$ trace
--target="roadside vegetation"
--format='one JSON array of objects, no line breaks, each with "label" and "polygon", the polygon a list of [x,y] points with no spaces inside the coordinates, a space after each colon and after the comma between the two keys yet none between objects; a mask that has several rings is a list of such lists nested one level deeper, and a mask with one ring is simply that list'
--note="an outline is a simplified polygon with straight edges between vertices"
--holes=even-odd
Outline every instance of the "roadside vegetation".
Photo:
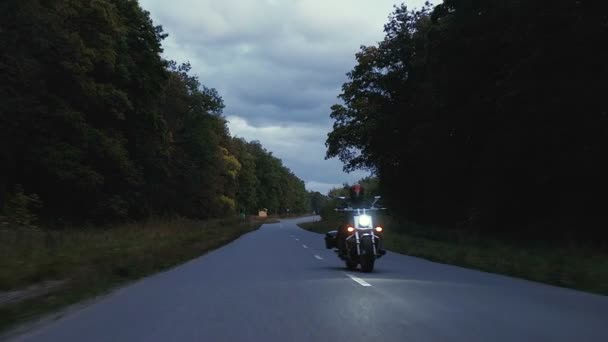
[{"label": "roadside vegetation", "polygon": [[[420,224],[403,217],[402,212],[390,209],[376,214],[376,222],[384,226],[385,247],[394,252],[418,257],[437,262],[455,265],[522,278],[534,281],[591,292],[608,295],[608,244],[601,241],[584,241],[573,239],[569,240],[561,238],[544,239],[531,235],[523,235],[518,227],[501,232],[463,227]],[[343,187],[332,189],[327,197],[319,199],[321,221],[300,224],[300,228],[319,233],[325,233],[330,230],[334,230],[340,225],[343,215],[334,211],[340,201],[336,198],[349,195],[349,187],[346,183]],[[359,180],[365,192],[369,202],[372,196],[381,193],[380,180],[374,176]],[[383,198],[378,205],[382,207],[386,202]]]},{"label": "roadside vegetation", "polygon": [[237,219],[195,220],[183,218],[170,220],[153,219],[144,222],[85,228],[65,228],[61,230],[44,230],[27,228],[13,229],[0,229],[0,331],[19,322],[99,294],[119,285],[171,267],[192,259],[229,242],[248,232],[255,230],[262,224],[276,222],[273,218],[267,220],[250,217],[243,220]]},{"label": "roadside vegetation", "polygon": [[[258,142],[231,136],[223,113],[224,101],[217,91],[204,85],[191,71],[191,64],[164,59],[162,44],[167,35],[134,0],[73,1],[7,0],[0,3],[0,70],[3,82],[0,88],[0,271],[0,329],[103,292],[113,287],[167,268],[201,255],[267,223],[277,222],[277,218],[311,211],[304,183]],[[263,209],[271,216],[262,220],[253,218]]]},{"label": "roadside vegetation", "polygon": [[[599,2],[562,0],[551,1],[489,0],[485,1],[446,0],[417,9],[397,5],[384,28],[385,38],[376,44],[362,47],[356,55],[357,65],[350,71],[339,95],[341,102],[332,107],[330,117],[335,122],[327,140],[327,158],[340,158],[346,171],[367,170],[375,176],[374,181],[396,223],[387,233],[387,245],[396,251],[440,261],[601,293],[608,294],[608,214],[605,197],[608,190],[608,106],[605,98],[608,52],[600,43],[608,34],[605,15]],[[304,227],[333,226],[332,219],[324,216],[325,222]]]},{"label": "roadside vegetation", "polygon": [[[385,228],[385,246],[388,250],[437,262],[449,264],[517,277],[539,282],[601,294],[608,295],[608,250],[591,245],[560,243],[562,244],[535,242],[524,244],[514,239],[493,237],[480,235],[472,235],[465,231],[449,230],[425,227],[412,223],[401,223],[391,222]],[[331,230],[335,230],[339,223],[339,220],[302,223],[298,225],[304,229],[323,234]]]},{"label": "roadside vegetation", "polygon": [[4,327],[24,319],[104,291],[118,284],[147,275],[200,255],[258,227],[263,222],[246,218],[263,210],[274,216],[309,211],[309,196],[302,181],[278,158],[256,141],[249,142],[230,134],[223,112],[225,102],[216,90],[206,86],[192,72],[189,62],[180,63],[163,58],[162,42],[167,36],[136,0],[71,1],[7,0],[0,2],[0,100],[0,284],[0,326]]}]

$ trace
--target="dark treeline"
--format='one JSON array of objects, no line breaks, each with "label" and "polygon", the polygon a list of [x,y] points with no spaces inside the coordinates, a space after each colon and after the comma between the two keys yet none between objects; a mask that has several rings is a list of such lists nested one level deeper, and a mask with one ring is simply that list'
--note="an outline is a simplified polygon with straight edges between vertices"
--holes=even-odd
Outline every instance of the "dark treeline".
[{"label": "dark treeline", "polygon": [[303,183],[258,143],[230,137],[223,114],[223,101],[217,92],[200,84],[198,79],[190,74],[190,65],[163,60],[161,42],[166,36],[160,26],[154,26],[148,13],[135,0],[87,0],[79,1],[5,0],[0,3],[0,205],[8,217],[30,204],[47,223],[74,222],[104,222],[127,219],[141,219],[152,215],[165,216],[180,215],[199,218],[217,217],[237,213],[256,213],[258,209],[266,208],[272,213],[308,211],[308,196]]},{"label": "dark treeline", "polygon": [[416,222],[503,233],[512,232],[541,237],[564,237],[576,235],[580,238],[608,237],[606,204],[608,164],[608,105],[606,101],[608,17],[601,1],[581,0],[540,1],[536,0],[446,0],[438,6],[411,11],[404,6],[396,7],[385,27],[385,39],[375,46],[363,46],[357,56],[357,64],[349,74],[340,97],[344,104],[332,106],[334,128],[327,139],[328,157],[340,157],[347,170],[369,169],[379,176],[383,192],[393,210]]}]

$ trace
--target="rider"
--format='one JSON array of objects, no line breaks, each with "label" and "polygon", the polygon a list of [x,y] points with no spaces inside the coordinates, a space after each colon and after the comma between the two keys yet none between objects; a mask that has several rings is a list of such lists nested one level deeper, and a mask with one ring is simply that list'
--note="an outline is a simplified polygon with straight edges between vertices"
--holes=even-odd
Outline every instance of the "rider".
[{"label": "rider", "polygon": [[[363,187],[359,184],[354,184],[350,189],[350,195],[348,199],[346,207],[349,207],[355,209],[364,208],[366,204],[364,197],[364,192]],[[341,252],[345,250],[344,245],[346,236],[348,236],[347,228],[350,226],[354,226],[353,217],[352,213],[346,212],[341,224],[338,228],[337,239],[337,247]]]}]

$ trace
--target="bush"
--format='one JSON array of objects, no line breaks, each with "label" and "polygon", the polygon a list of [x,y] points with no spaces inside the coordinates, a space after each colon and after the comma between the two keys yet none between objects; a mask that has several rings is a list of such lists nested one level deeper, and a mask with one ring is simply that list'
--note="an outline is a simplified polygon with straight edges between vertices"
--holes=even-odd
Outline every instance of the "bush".
[{"label": "bush", "polygon": [[36,213],[40,208],[42,204],[41,200],[37,194],[25,194],[21,185],[17,185],[13,194],[9,195],[5,206],[2,211],[3,224],[8,224],[15,227],[37,228],[38,216]]}]

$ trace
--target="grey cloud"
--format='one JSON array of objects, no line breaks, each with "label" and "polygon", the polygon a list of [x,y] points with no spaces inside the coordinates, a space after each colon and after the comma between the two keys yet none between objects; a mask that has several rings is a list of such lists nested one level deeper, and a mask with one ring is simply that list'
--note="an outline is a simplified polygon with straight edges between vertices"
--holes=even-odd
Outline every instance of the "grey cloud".
[{"label": "grey cloud", "polygon": [[355,172],[348,174],[342,173],[342,164],[337,160],[324,160],[325,150],[323,144],[326,131],[324,126],[320,126],[292,123],[285,126],[271,125],[260,127],[251,126],[245,119],[233,116],[228,118],[230,131],[234,135],[250,140],[258,140],[275,155],[282,159],[285,165],[300,176],[305,175],[304,180],[318,187],[312,188],[319,191],[331,185],[331,187],[338,186],[344,182],[352,183],[369,174],[362,172]]},{"label": "grey cloud", "polygon": [[[239,89],[238,94],[241,100],[249,104],[256,105],[268,105],[277,107],[281,109],[292,110],[308,110],[318,108],[320,100],[331,98],[334,94],[332,89],[313,89],[304,87],[288,82],[278,82],[273,84],[252,88],[243,88]],[[328,102],[323,101],[324,105]],[[326,107],[326,111],[330,110]],[[241,114],[246,115],[246,113]]]},{"label": "grey cloud", "polygon": [[[296,120],[311,120],[321,121],[328,117],[331,105],[337,101],[336,97],[344,80],[346,71],[328,72],[319,72],[315,70],[304,68],[296,69],[270,63],[266,61],[248,60],[240,63],[224,64],[215,67],[206,63],[197,63],[193,56],[187,54],[181,57],[192,61],[193,69],[200,77],[202,82],[208,86],[217,88],[224,98],[227,105],[226,113],[236,114],[253,119],[262,116],[270,115],[274,118],[280,118],[284,115],[292,116]],[[226,60],[234,57],[221,55],[223,54],[198,54],[206,60]]]},{"label": "grey cloud", "polygon": [[[354,55],[361,45],[372,45],[383,38],[383,26],[396,1],[390,0],[140,0],[142,7],[150,11],[155,24],[162,24],[169,36],[163,44],[166,57],[181,62],[190,60],[194,72],[206,86],[216,88],[224,98],[226,105],[225,113],[238,123],[229,125],[233,132],[250,140],[259,140],[270,150],[283,159],[286,164],[312,188],[324,189],[334,184],[354,181],[366,173],[344,174],[341,170],[342,164],[336,160],[324,161],[326,133],[331,130],[330,106],[338,101],[336,97],[346,79],[345,73],[352,69],[355,63]],[[410,0],[408,4],[419,8],[425,0]]]},{"label": "grey cloud", "polygon": [[[319,128],[327,133],[331,124],[328,114],[329,110],[324,106],[308,110],[297,110],[285,111],[273,106],[265,105],[254,106],[246,104],[241,105],[233,105],[228,107],[225,112],[229,114],[246,112],[249,114],[244,116],[252,126],[259,127],[278,124],[283,125],[288,125],[310,123],[323,128]],[[323,144],[325,139],[318,141]]]}]

